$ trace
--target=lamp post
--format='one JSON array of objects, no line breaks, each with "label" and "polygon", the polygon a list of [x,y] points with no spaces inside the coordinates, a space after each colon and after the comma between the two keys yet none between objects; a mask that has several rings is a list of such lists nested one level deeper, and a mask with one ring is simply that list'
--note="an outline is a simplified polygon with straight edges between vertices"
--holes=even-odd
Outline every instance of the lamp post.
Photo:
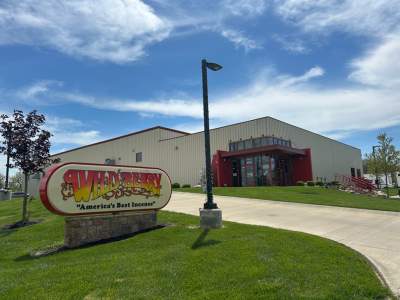
[{"label": "lamp post", "polygon": [[380,188],[380,184],[378,178],[376,163],[375,150],[375,148],[382,147],[380,146],[373,146],[373,153],[375,164],[375,168],[376,182],[378,190]]},{"label": "lamp post", "polygon": [[210,137],[209,132],[209,122],[208,99],[207,74],[207,68],[212,69],[210,70],[217,71],[223,67],[214,63],[210,63],[203,59],[202,62],[202,72],[203,94],[203,100],[204,122],[204,127],[205,147],[206,169],[207,189],[206,187],[207,193],[207,201],[204,205],[204,209],[218,209],[217,204],[213,202],[212,188],[211,173]]},{"label": "lamp post", "polygon": [[10,150],[10,137],[9,140],[7,144],[7,156],[6,173],[5,190],[8,190],[9,173],[9,160],[10,160],[9,156]]}]

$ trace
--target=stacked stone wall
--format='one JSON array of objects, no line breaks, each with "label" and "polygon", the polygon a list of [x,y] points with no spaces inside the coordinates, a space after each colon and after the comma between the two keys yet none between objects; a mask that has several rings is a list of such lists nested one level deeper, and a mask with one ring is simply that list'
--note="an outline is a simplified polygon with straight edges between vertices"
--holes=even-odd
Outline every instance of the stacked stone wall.
[{"label": "stacked stone wall", "polygon": [[157,211],[149,211],[151,212],[113,214],[66,218],[65,233],[65,247],[74,248],[88,243],[119,236],[130,234],[142,230],[154,227],[157,225]]}]

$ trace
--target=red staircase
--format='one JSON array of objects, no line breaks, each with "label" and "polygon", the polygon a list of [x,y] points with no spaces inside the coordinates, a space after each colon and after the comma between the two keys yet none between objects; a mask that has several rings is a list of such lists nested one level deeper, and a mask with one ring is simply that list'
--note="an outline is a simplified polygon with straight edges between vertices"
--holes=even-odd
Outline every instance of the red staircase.
[{"label": "red staircase", "polygon": [[370,193],[377,189],[368,179],[359,177],[360,178],[353,177],[349,175],[345,174],[336,173],[334,174],[335,178],[335,181],[337,181],[341,184],[351,188],[361,194],[365,194]]}]

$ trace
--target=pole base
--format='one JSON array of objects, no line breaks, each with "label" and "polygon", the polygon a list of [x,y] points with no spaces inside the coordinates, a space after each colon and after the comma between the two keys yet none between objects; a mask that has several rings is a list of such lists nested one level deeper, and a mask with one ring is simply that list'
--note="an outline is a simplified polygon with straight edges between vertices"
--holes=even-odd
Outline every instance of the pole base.
[{"label": "pole base", "polygon": [[217,204],[218,203],[211,203],[207,202],[205,203],[204,204],[204,209],[218,209]]},{"label": "pole base", "polygon": [[0,201],[10,200],[12,197],[12,192],[13,191],[9,190],[0,189]]},{"label": "pole base", "polygon": [[200,209],[200,228],[205,229],[218,229],[222,228],[222,210],[218,209]]}]

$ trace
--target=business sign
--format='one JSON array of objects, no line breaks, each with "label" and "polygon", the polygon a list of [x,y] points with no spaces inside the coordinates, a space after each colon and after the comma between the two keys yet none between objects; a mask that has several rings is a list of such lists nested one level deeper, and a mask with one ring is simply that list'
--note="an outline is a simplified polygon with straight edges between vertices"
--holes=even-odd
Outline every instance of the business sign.
[{"label": "business sign", "polygon": [[41,201],[48,210],[54,213],[64,215],[80,215],[106,213],[126,212],[130,211],[157,210],[166,206],[170,199],[172,191],[171,182],[169,177],[163,170],[156,168],[135,167],[118,165],[109,165],[74,163],[68,163],[52,168],[44,177],[40,186],[40,193]]}]

